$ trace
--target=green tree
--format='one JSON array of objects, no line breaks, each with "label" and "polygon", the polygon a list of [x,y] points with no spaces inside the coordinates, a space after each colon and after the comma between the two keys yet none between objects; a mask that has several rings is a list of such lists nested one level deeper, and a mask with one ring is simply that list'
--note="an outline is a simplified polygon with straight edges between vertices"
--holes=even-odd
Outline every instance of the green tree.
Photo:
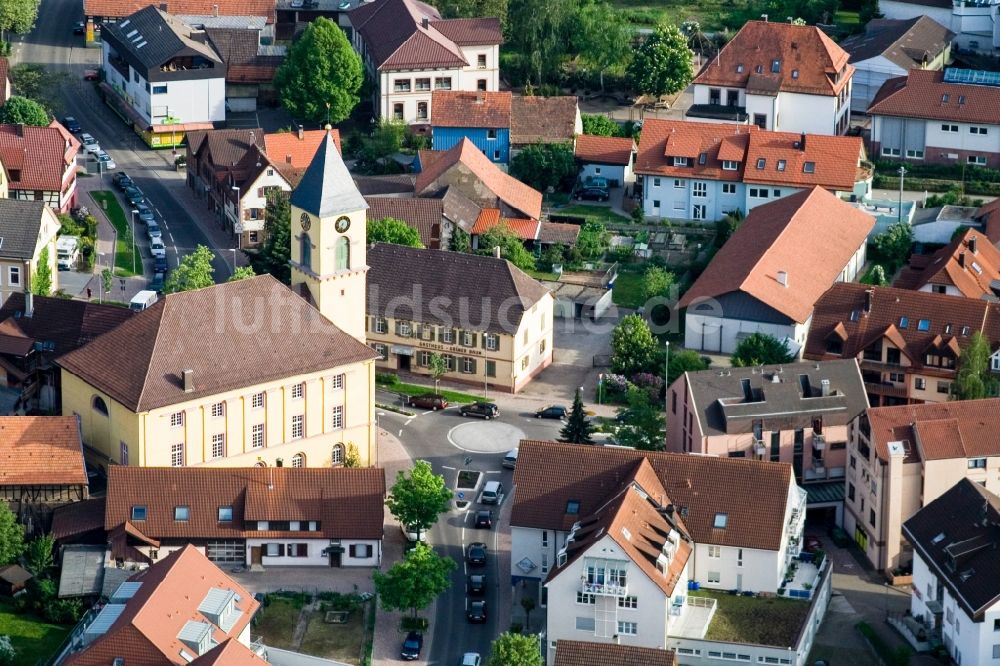
[{"label": "green tree", "polygon": [[235,269],[226,282],[232,282],[253,277],[257,275],[254,269],[250,266],[240,266]]},{"label": "green tree", "polygon": [[667,297],[671,289],[675,283],[675,275],[661,267],[653,265],[647,268],[643,276],[642,285],[643,295],[644,299],[648,301],[654,298],[663,297]]},{"label": "green tree", "polygon": [[581,226],[575,247],[583,258],[592,259],[601,259],[610,245],[610,233],[604,224],[599,222],[586,222]]},{"label": "green tree", "polygon": [[28,542],[24,554],[25,567],[35,576],[40,576],[49,570],[54,564],[53,554],[55,544],[52,535],[43,535]]},{"label": "green tree", "polygon": [[493,642],[487,666],[542,666],[543,662],[540,650],[538,637],[533,635],[524,635],[507,632],[502,634]]},{"label": "green tree", "polygon": [[430,464],[421,460],[417,460],[408,476],[402,470],[397,473],[396,480],[386,501],[389,510],[402,524],[416,532],[418,542],[421,533],[434,525],[440,514],[448,510],[448,504],[452,497],[451,491],[447,489],[443,476],[434,474]]},{"label": "green tree", "polygon": [[42,65],[33,63],[21,63],[11,68],[9,76],[13,90],[17,95],[35,101],[53,115],[55,110],[62,108],[62,101],[59,95],[59,91],[66,82],[67,77],[66,73],[48,68]]},{"label": "green tree", "polygon": [[343,30],[333,21],[321,16],[310,23],[300,38],[289,47],[285,58],[274,79],[274,84],[282,104],[291,115],[313,122],[338,123],[347,118],[360,100],[359,93],[364,78],[361,60],[348,41]]},{"label": "green tree", "polygon": [[361,468],[361,460],[357,446],[352,442],[348,442],[344,460],[343,467],[348,468]]},{"label": "green tree", "polygon": [[10,97],[0,108],[0,123],[7,124],[19,124],[37,126],[47,126],[50,121],[50,116],[43,106],[31,99],[15,95]]},{"label": "green tree", "polygon": [[178,266],[169,275],[165,283],[164,290],[168,294],[198,289],[214,285],[214,269],[212,265],[213,253],[208,247],[199,244],[194,252],[184,256],[180,261]]},{"label": "green tree", "polygon": [[521,55],[527,70],[534,75],[537,85],[558,78],[560,68],[568,53],[572,43],[572,32],[576,24],[575,17],[579,6],[576,0],[517,0],[509,5],[509,15],[508,32],[510,48]]},{"label": "green tree", "polygon": [[657,96],[673,94],[686,88],[692,79],[692,55],[685,37],[675,25],[661,24],[638,48],[627,70],[627,77],[632,88],[641,94]]},{"label": "green tree", "polygon": [[447,374],[448,368],[447,363],[443,355],[437,352],[433,352],[430,356],[428,362],[428,369],[434,382],[434,393],[438,392],[440,380]]},{"label": "green tree", "polygon": [[709,365],[705,358],[701,356],[694,350],[684,350],[672,351],[667,362],[667,383],[668,385],[686,372],[695,372],[707,369]]},{"label": "green tree", "polygon": [[0,4],[0,37],[4,33],[11,31],[20,34],[30,33],[34,28],[41,0],[3,0]]},{"label": "green tree", "polygon": [[754,333],[740,341],[731,358],[732,367],[746,367],[764,365],[774,365],[792,362],[793,356],[787,346],[786,342],[767,333]]},{"label": "green tree", "polygon": [[886,266],[889,273],[894,273],[908,260],[913,240],[912,228],[908,223],[900,222],[889,226],[885,232],[876,236],[872,241],[872,246],[877,256]]},{"label": "green tree", "polygon": [[402,121],[383,119],[375,127],[370,136],[363,139],[358,161],[358,170],[369,173],[380,174],[395,172],[398,168],[390,158],[402,150],[406,136],[406,125]]},{"label": "green tree", "polygon": [[623,12],[614,8],[607,2],[600,1],[582,5],[577,12],[577,27],[574,33],[574,46],[583,63],[598,70],[601,92],[605,90],[604,77],[605,71],[623,69],[632,54],[632,40],[634,33]]},{"label": "green tree", "polygon": [[288,194],[273,189],[266,198],[265,228],[267,235],[264,245],[255,261],[257,273],[268,273],[285,284],[290,284],[290,265],[289,267],[291,242],[290,223],[290,206]]},{"label": "green tree", "polygon": [[576,179],[579,168],[574,156],[572,144],[531,144],[512,158],[510,164],[510,173],[516,178],[536,189],[543,192],[550,188],[567,191],[571,189]]},{"label": "green tree", "polygon": [[427,607],[437,596],[450,587],[451,583],[449,574],[457,566],[453,558],[438,556],[429,545],[417,542],[414,548],[384,574],[378,571],[373,572],[373,580],[383,608],[390,611],[410,611],[415,618],[418,611]]},{"label": "green tree", "polygon": [[15,515],[8,507],[6,503],[0,502],[0,566],[8,565],[15,562],[25,549],[23,527],[17,523]]},{"label": "green tree", "polygon": [[16,663],[17,653],[11,642],[10,636],[5,635],[0,635],[0,666],[14,666]]},{"label": "green tree", "polygon": [[101,272],[101,284],[104,293],[109,293],[112,288],[114,275],[110,269],[105,268]]},{"label": "green tree", "polygon": [[738,209],[727,214],[722,218],[716,222],[716,232],[715,243],[716,247],[722,247],[725,243],[738,229],[742,222],[744,217],[742,211]]},{"label": "green tree", "polygon": [[560,432],[560,441],[579,444],[593,444],[591,435],[592,429],[592,425],[588,420],[585,412],[579,388],[577,389],[574,398],[571,410],[566,423]]},{"label": "green tree", "polygon": [[479,236],[477,254],[485,256],[493,256],[494,248],[499,247],[501,256],[522,270],[535,270],[535,258],[524,246],[523,242],[509,227],[506,223],[501,223]]},{"label": "green tree", "polygon": [[31,292],[36,295],[47,296],[51,293],[52,287],[52,272],[49,260],[50,256],[49,251],[49,247],[46,246],[40,251],[37,263],[37,268],[31,279]]},{"label": "green tree", "polygon": [[662,450],[665,445],[665,420],[663,406],[652,401],[648,392],[631,385],[627,394],[627,407],[618,410],[618,418],[621,423],[615,435],[616,444],[642,450]]},{"label": "green tree", "polygon": [[457,226],[455,226],[452,231],[450,242],[450,250],[456,252],[469,252],[471,247],[470,236],[468,232]]},{"label": "green tree", "polygon": [[604,115],[598,114],[582,114],[583,134],[587,135],[613,137],[618,137],[622,136],[622,127],[614,120]]},{"label": "green tree", "polygon": [[527,596],[523,596],[520,601],[520,604],[525,612],[525,628],[530,635],[530,614],[536,607],[536,603],[533,597]]},{"label": "green tree", "polygon": [[368,244],[379,242],[401,245],[417,248],[423,248],[419,232],[402,220],[390,217],[367,223],[366,237]]},{"label": "green tree", "polygon": [[505,30],[508,20],[508,0],[444,0],[435,4],[444,18],[477,18],[482,17],[499,18],[501,22],[501,28]]},{"label": "green tree", "polygon": [[970,338],[968,346],[962,351],[958,360],[958,371],[952,390],[954,399],[961,400],[979,399],[997,396],[997,382],[991,373],[990,358],[991,354],[989,342],[981,332],[977,331]]},{"label": "green tree", "polygon": [[612,332],[611,345],[611,367],[613,372],[628,376],[646,369],[650,364],[653,358],[657,347],[657,343],[647,323],[640,315],[632,314],[623,318]]}]

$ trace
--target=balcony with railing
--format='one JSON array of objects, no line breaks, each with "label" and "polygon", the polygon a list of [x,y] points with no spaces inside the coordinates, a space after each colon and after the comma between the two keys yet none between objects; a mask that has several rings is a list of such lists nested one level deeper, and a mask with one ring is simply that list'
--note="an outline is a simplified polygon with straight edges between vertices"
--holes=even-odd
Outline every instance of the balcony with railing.
[{"label": "balcony with railing", "polygon": [[672,620],[668,625],[668,635],[673,637],[703,640],[717,610],[717,600],[711,597],[695,596],[689,595],[681,600],[677,598],[671,607]]},{"label": "balcony with railing", "polygon": [[617,560],[593,558],[585,558],[584,569],[582,573],[580,590],[582,593],[606,596],[624,597],[628,595],[627,573],[628,567],[628,562],[623,560]]}]

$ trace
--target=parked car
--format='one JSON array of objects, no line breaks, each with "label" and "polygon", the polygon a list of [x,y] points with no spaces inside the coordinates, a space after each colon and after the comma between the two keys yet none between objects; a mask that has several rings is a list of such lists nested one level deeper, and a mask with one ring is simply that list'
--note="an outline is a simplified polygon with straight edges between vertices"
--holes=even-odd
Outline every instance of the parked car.
[{"label": "parked car", "polygon": [[498,417],[500,413],[497,405],[492,403],[482,402],[475,402],[467,405],[463,405],[460,409],[460,416],[474,416],[481,417],[487,420]]},{"label": "parked car", "polygon": [[150,240],[157,239],[157,238],[162,239],[162,232],[158,224],[152,222],[147,225],[147,233],[150,239]]},{"label": "parked car", "polygon": [[484,596],[486,591],[486,576],[483,574],[472,574],[467,578],[466,592],[468,596],[480,597]]},{"label": "parked car", "polygon": [[147,203],[141,202],[135,205],[135,209],[137,214],[137,218],[142,222],[147,224],[151,223],[155,223],[155,216],[152,210]]},{"label": "parked car", "polygon": [[154,257],[154,271],[166,274],[168,267],[167,261],[165,256],[163,257]]},{"label": "parked car", "polygon": [[551,405],[539,410],[535,414],[536,418],[559,419],[565,419],[567,415],[567,408],[559,405]]},{"label": "parked car", "polygon": [[78,21],[74,23],[73,30],[73,35],[84,35],[86,31],[86,25],[84,21]]},{"label": "parked car", "polygon": [[62,123],[66,129],[72,133],[76,134],[81,132],[81,127],[78,121],[74,117],[70,116],[63,117]]},{"label": "parked car", "polygon": [[447,408],[448,402],[443,396],[435,394],[424,394],[410,397],[407,404],[412,407],[416,407],[424,409],[430,409],[434,411],[441,409]]},{"label": "parked car", "polygon": [[515,469],[519,450],[518,448],[514,448],[505,455],[502,463],[502,467],[510,469]]},{"label": "parked car", "polygon": [[135,206],[144,201],[145,197],[141,190],[134,186],[126,186],[124,189],[124,195],[127,201],[133,206]]},{"label": "parked car", "polygon": [[485,543],[481,542],[473,542],[468,546],[466,555],[467,561],[470,565],[477,566],[485,566],[487,554],[487,547]]},{"label": "parked car", "polygon": [[85,69],[83,75],[83,79],[86,81],[97,81],[99,78],[99,71],[94,69]]},{"label": "parked car", "polygon": [[805,535],[803,539],[803,551],[812,553],[822,549],[822,545],[819,537],[814,535]]},{"label": "parked car", "polygon": [[604,202],[608,201],[610,197],[609,191],[607,189],[596,187],[585,187],[576,191],[574,198],[578,200],[592,200]]},{"label": "parked car", "polygon": [[500,481],[492,480],[494,481],[487,481],[483,488],[480,500],[483,504],[499,504],[504,494],[503,485]]},{"label": "parked car", "polygon": [[[411,543],[415,543],[417,541],[418,531],[414,526],[401,525],[401,530],[407,540]],[[419,535],[419,539],[422,543],[427,541],[427,530],[420,530]]]},{"label": "parked car", "polygon": [[166,257],[166,251],[165,246],[160,238],[156,238],[151,241],[150,246],[150,252],[151,256],[155,257],[159,256]]},{"label": "parked car", "polygon": [[491,529],[492,525],[492,511],[486,510],[478,510],[475,516],[475,528],[480,529]]},{"label": "parked car", "polygon": [[466,614],[468,622],[473,623],[485,623],[487,619],[487,605],[485,600],[476,600],[469,603],[469,606]]},{"label": "parked car", "polygon": [[165,274],[162,272],[156,272],[153,277],[149,282],[147,286],[147,290],[156,292],[162,294],[165,286]]},{"label": "parked car", "polygon": [[401,650],[401,659],[408,661],[419,659],[423,643],[423,635],[418,632],[412,631],[408,633],[403,642]]},{"label": "parked car", "polygon": [[101,168],[106,171],[116,169],[116,164],[109,154],[102,150],[98,150],[97,152],[93,153]]},{"label": "parked car", "polygon": [[91,134],[85,132],[80,134],[80,139],[84,152],[95,154],[101,150],[99,143]]},{"label": "parked car", "polygon": [[133,180],[124,172],[118,172],[113,176],[112,181],[115,186],[121,191],[123,191],[128,187],[135,187]]},{"label": "parked car", "polygon": [[482,662],[481,657],[479,653],[469,652],[464,654],[458,666],[481,666]]}]

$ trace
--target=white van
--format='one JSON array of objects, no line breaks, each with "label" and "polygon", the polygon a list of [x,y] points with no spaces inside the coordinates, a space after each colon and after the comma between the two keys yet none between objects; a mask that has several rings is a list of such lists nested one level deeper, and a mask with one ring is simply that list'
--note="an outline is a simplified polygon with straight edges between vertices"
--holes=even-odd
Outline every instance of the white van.
[{"label": "white van", "polygon": [[502,462],[502,467],[510,469],[515,469],[517,461],[519,448],[514,448],[507,453],[504,458]]},{"label": "white van", "polygon": [[135,312],[139,312],[144,310],[156,303],[158,300],[158,295],[156,291],[148,290],[141,290],[130,300],[130,309]]},{"label": "white van", "polygon": [[56,247],[57,255],[57,266],[59,270],[70,270],[74,269],[79,258],[79,238],[74,236],[62,236],[57,239]]},{"label": "white van", "polygon": [[501,482],[497,481],[487,481],[482,492],[481,501],[482,504],[498,504],[503,494],[503,487]]}]

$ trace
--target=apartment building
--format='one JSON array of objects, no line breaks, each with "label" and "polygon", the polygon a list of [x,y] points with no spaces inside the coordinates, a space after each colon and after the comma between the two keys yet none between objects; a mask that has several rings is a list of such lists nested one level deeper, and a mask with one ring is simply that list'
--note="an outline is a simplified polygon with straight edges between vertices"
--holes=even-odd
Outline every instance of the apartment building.
[{"label": "apartment building", "polygon": [[880,12],[888,19],[906,20],[925,15],[941,25],[946,26],[955,34],[953,40],[956,48],[990,55],[1000,44],[1000,32],[995,17],[999,3],[995,0],[925,0],[921,1],[899,0],[884,0],[884,4],[880,2]]},{"label": "apartment building", "polygon": [[908,266],[904,267],[894,284],[894,287],[914,289],[919,291],[990,300],[1000,296],[1000,252],[978,228],[965,228],[946,246],[931,255],[911,255]]},{"label": "apartment building", "polygon": [[147,565],[191,544],[218,566],[244,566],[254,570],[275,566],[377,567],[381,561],[385,484],[383,468],[305,468],[305,460],[299,454],[286,461],[288,466],[273,468],[150,468],[113,466],[108,469],[107,499],[103,519],[111,559]]},{"label": "apartment building", "polygon": [[844,527],[878,569],[890,569],[912,561],[912,548],[901,532],[903,524],[961,480],[966,479],[994,493],[1000,492],[996,471],[1000,469],[1000,446],[994,434],[1000,426],[1000,398],[872,408],[857,417],[850,427]]},{"label": "apartment building", "polygon": [[43,127],[23,125],[0,125],[0,160],[4,168],[0,178],[0,197],[26,201],[41,201],[58,213],[67,213],[77,202],[77,156],[80,149],[80,142],[57,121],[53,120],[48,126]]},{"label": "apartment building", "polygon": [[892,287],[874,287],[853,283],[836,283],[816,302],[804,352],[805,359],[824,360],[854,357],[859,361],[870,405],[877,406],[930,402],[945,402],[949,400],[959,357],[974,332],[982,332],[993,350],[1000,344],[1000,309],[989,301]]},{"label": "apartment building", "polygon": [[1000,168],[1000,122],[995,111],[1000,103],[1000,75],[993,72],[948,68],[943,71],[911,70],[907,76],[890,79],[879,90],[868,110],[872,117],[871,154],[885,158],[948,165],[963,165]]},{"label": "apartment building", "polygon": [[914,547],[913,572],[913,591],[910,610],[913,617],[925,627],[930,639],[941,641],[955,664],[985,664],[1000,658],[1000,643],[997,638],[1000,627],[1000,559],[995,555],[1000,544],[1000,497],[965,478],[958,482],[938,498],[923,508],[903,525],[904,534]]},{"label": "apartment building", "polygon": [[367,342],[379,357],[378,368],[429,375],[431,355],[441,353],[448,369],[444,378],[494,390],[516,393],[553,362],[553,296],[544,286],[504,259],[378,243],[369,249]]},{"label": "apartment building", "polygon": [[824,513],[828,524],[842,525],[842,503],[828,501],[831,496],[842,495],[847,458],[848,424],[867,409],[868,403],[857,362],[852,359],[817,363],[794,363],[780,366],[739,368],[685,373],[668,387],[666,451],[791,463],[796,482],[816,497],[807,505],[812,513]]},{"label": "apartment building", "polygon": [[866,154],[860,137],[821,136],[816,134],[760,131],[756,126],[648,119],[644,123],[634,170],[642,179],[642,204],[646,217],[703,220],[716,220],[735,210],[747,213],[757,206],[819,186],[837,195],[864,197],[870,193],[872,173],[863,163]]},{"label": "apartment building", "polygon": [[499,90],[499,46],[503,41],[500,20],[493,18],[442,19],[437,9],[428,4],[414,0],[376,0],[358,6],[346,15],[353,33],[352,42],[373,82],[372,101],[376,117],[414,124],[426,124],[432,121],[432,92],[439,90],[449,91],[494,92]]},{"label": "apartment building", "polygon": [[874,218],[841,201],[818,186],[757,208],[751,212],[676,305],[685,309],[685,348],[732,354],[742,339],[754,333],[770,334],[784,341],[796,358],[805,344],[815,305],[830,284],[854,279],[865,262],[867,238],[875,223]]},{"label": "apartment building", "polygon": [[766,18],[762,21],[748,21],[716,56],[706,63],[694,80],[694,104],[686,113],[686,117],[700,120],[749,123],[768,130],[826,135],[844,134],[849,126],[854,67],[849,65],[849,54],[816,26],[795,25],[789,22],[768,22]]},{"label": "apartment building", "polygon": [[56,244],[56,240],[61,224],[52,209],[43,202],[23,201],[8,199],[0,199],[0,267],[0,305],[16,294],[30,292],[33,280],[41,263],[47,262],[51,278],[51,288],[53,292],[59,290]]}]

